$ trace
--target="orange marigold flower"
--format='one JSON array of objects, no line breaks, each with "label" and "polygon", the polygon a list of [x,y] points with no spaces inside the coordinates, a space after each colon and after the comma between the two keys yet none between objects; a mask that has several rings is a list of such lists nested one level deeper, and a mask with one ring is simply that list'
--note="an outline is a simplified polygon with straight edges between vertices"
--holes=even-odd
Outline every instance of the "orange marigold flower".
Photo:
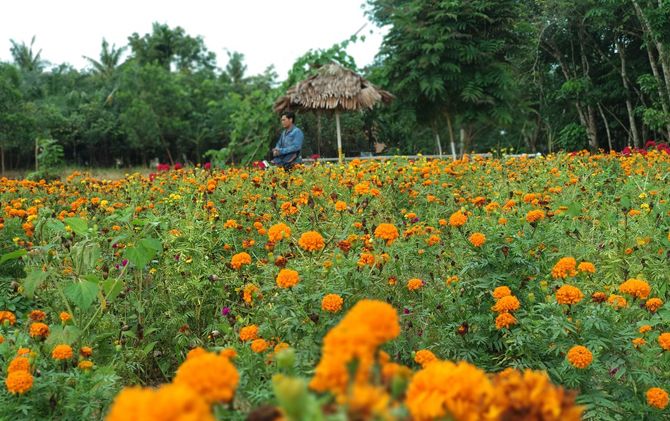
[{"label": "orange marigold flower", "polygon": [[17,351],[16,355],[19,356],[29,355],[31,354],[31,350],[29,348],[21,347],[17,350]]},{"label": "orange marigold flower", "polygon": [[172,384],[180,385],[184,385],[189,387],[203,397],[207,403],[228,402],[233,398],[239,379],[239,375],[236,369],[228,358],[211,353],[207,353],[184,361],[177,371]]},{"label": "orange marigold flower", "polygon": [[276,281],[277,285],[281,288],[289,288],[294,286],[298,284],[299,280],[299,275],[297,271],[289,269],[281,269],[277,276]]},{"label": "orange marigold flower", "polygon": [[256,286],[253,284],[246,284],[243,289],[243,300],[248,304],[252,304],[253,302],[253,298],[254,294],[255,294],[260,297],[260,289]]},{"label": "orange marigold flower", "polygon": [[338,211],[343,211],[347,209],[347,205],[345,202],[341,201],[337,201],[335,204],[335,209]]},{"label": "orange marigold flower", "polygon": [[20,371],[15,371],[8,374],[5,380],[5,384],[9,392],[13,394],[24,394],[32,388],[33,382],[33,377],[28,371],[18,370]]},{"label": "orange marigold flower", "polygon": [[239,336],[242,341],[248,341],[256,339],[258,336],[258,331],[259,329],[257,325],[249,325],[242,328],[241,328]]},{"label": "orange marigold flower", "polygon": [[31,320],[37,322],[41,322],[45,320],[46,318],[46,314],[44,311],[40,310],[32,310],[29,314],[30,321]]},{"label": "orange marigold flower", "polygon": [[440,360],[430,350],[423,349],[415,352],[414,361],[420,365],[423,369],[429,364]]},{"label": "orange marigold flower", "polygon": [[501,313],[496,317],[495,322],[496,328],[499,330],[503,328],[509,328],[517,323],[517,320],[512,314],[508,313]]},{"label": "orange marigold flower", "polygon": [[124,388],[116,397],[108,415],[105,421],[146,420],[191,420],[214,421],[209,405],[197,392],[188,387],[183,385],[168,384],[162,386],[157,390],[146,388],[136,387]]},{"label": "orange marigold flower", "polygon": [[78,363],[78,368],[82,370],[83,371],[87,371],[91,369],[92,369],[93,365],[94,365],[92,361],[88,360],[83,360]]},{"label": "orange marigold flower", "polygon": [[585,347],[580,345],[576,345],[569,350],[567,354],[567,358],[571,365],[572,365],[576,368],[584,369],[590,365],[593,359],[592,353]]},{"label": "orange marigold flower", "polygon": [[646,299],[649,295],[651,291],[649,284],[645,281],[635,278],[631,278],[626,281],[619,286],[619,289],[622,293],[631,295],[637,298]]},{"label": "orange marigold flower", "polygon": [[576,287],[569,285],[562,285],[556,292],[556,299],[559,304],[565,304],[569,305],[578,303],[582,300],[584,296],[582,292]]},{"label": "orange marigold flower", "polygon": [[506,286],[500,286],[495,288],[492,294],[495,299],[498,300],[504,297],[512,295],[510,288]]},{"label": "orange marigold flower", "polygon": [[585,273],[589,273],[594,274],[596,271],[595,265],[591,262],[583,261],[577,266],[577,270],[580,272]]},{"label": "orange marigold flower", "polygon": [[0,335],[0,344],[4,343],[4,336],[2,335]]},{"label": "orange marigold flower", "polygon": [[564,257],[559,260],[552,269],[551,274],[554,279],[559,279],[565,278],[569,276],[575,276],[577,272],[576,271],[577,262],[573,257]]},{"label": "orange marigold flower", "polygon": [[332,313],[337,313],[342,309],[343,301],[342,297],[337,294],[328,294],[322,299],[321,306],[322,310]]},{"label": "orange marigold flower", "polygon": [[541,210],[530,210],[526,215],[526,221],[532,224],[544,219],[545,217],[545,212]]},{"label": "orange marigold flower", "polygon": [[417,278],[413,278],[407,281],[407,289],[411,291],[417,290],[423,286],[423,281]]},{"label": "orange marigold flower", "polygon": [[481,233],[477,232],[472,234],[469,238],[470,243],[475,247],[479,247],[483,245],[486,241],[486,236]]},{"label": "orange marigold flower", "polygon": [[289,344],[285,342],[280,342],[274,347],[273,352],[276,354],[286,349],[290,348]]},{"label": "orange marigold flower", "polygon": [[79,354],[82,356],[86,358],[91,356],[93,352],[93,351],[92,347],[86,346],[82,346],[79,351]]},{"label": "orange marigold flower", "polygon": [[16,321],[16,317],[15,314],[9,311],[0,311],[0,324],[4,324],[6,322],[10,325],[14,325]]},{"label": "orange marigold flower", "polygon": [[38,337],[45,338],[47,337],[49,333],[49,329],[48,325],[45,324],[40,322],[35,322],[30,325],[30,327],[29,332],[31,337]]},{"label": "orange marigold flower", "polygon": [[71,359],[73,355],[73,350],[69,345],[65,344],[59,344],[53,349],[52,354],[52,358],[56,360],[64,360]]},{"label": "orange marigold flower", "polygon": [[649,325],[644,325],[640,327],[638,331],[639,331],[639,333],[643,334],[652,330],[652,327]]},{"label": "orange marigold flower", "polygon": [[280,241],[283,239],[289,239],[292,232],[290,228],[286,224],[282,223],[278,223],[269,228],[267,232],[268,237],[270,241],[275,243]]},{"label": "orange marigold flower", "polygon": [[599,292],[594,292],[591,297],[592,301],[597,303],[601,303],[607,300],[607,297],[605,293],[603,292],[597,291]]},{"label": "orange marigold flower", "polygon": [[609,304],[616,309],[618,309],[623,308],[627,306],[627,302],[625,298],[619,295],[613,294],[611,294],[608,299],[608,304]]},{"label": "orange marigold flower", "polygon": [[450,361],[439,361],[428,365],[413,376],[407,390],[405,402],[410,412],[412,419],[419,421],[441,419],[448,417],[459,420],[474,420],[485,419],[485,413],[488,409],[494,397],[494,389],[485,372],[466,362],[460,362],[456,364]]},{"label": "orange marigold flower", "polygon": [[651,406],[662,410],[668,405],[669,401],[669,395],[663,388],[653,387],[647,390],[646,395],[647,403]]},{"label": "orange marigold flower", "polygon": [[232,257],[231,262],[231,266],[233,269],[238,270],[244,265],[246,265],[251,264],[252,260],[250,255],[249,254],[245,252],[241,252],[241,253],[236,254]]},{"label": "orange marigold flower", "polygon": [[377,226],[374,233],[375,237],[381,239],[386,240],[389,245],[400,236],[397,229],[393,224],[386,223],[382,223]]},{"label": "orange marigold flower", "polygon": [[268,348],[270,344],[265,340],[261,338],[252,341],[251,346],[252,351],[256,353],[260,353],[265,351]]},{"label": "orange marigold flower", "polygon": [[650,298],[645,302],[645,306],[649,311],[653,313],[657,311],[663,304],[662,300],[658,298]]},{"label": "orange marigold flower", "polygon": [[307,251],[317,251],[323,249],[325,245],[323,237],[318,232],[314,231],[309,231],[302,234],[298,242],[299,246],[303,249]]},{"label": "orange marigold flower", "polygon": [[667,333],[662,333],[658,338],[658,342],[662,349],[667,350],[665,351],[670,351],[670,333],[665,332]]},{"label": "orange marigold flower", "polygon": [[464,213],[459,210],[459,211],[454,212],[449,218],[449,225],[453,227],[459,227],[464,225],[467,221],[467,217]]},{"label": "orange marigold flower", "polygon": [[186,359],[194,358],[198,356],[206,354],[208,351],[201,347],[196,347],[192,349],[186,354]]},{"label": "orange marigold flower", "polygon": [[67,312],[61,312],[59,315],[60,320],[64,323],[65,323],[70,320],[71,320],[72,316]]},{"label": "orange marigold flower", "polygon": [[11,361],[7,369],[7,373],[11,373],[15,371],[30,371],[30,361],[28,358],[21,356],[17,356]]},{"label": "orange marigold flower", "polygon": [[499,299],[496,303],[492,308],[493,311],[500,313],[504,313],[516,311],[520,307],[520,303],[518,299],[512,295],[508,295],[510,296],[505,296]]},{"label": "orange marigold flower", "polygon": [[231,359],[235,358],[237,357],[237,353],[235,349],[233,348],[225,348],[221,350],[219,354],[224,357]]},{"label": "orange marigold flower", "polygon": [[636,338],[632,340],[633,345],[637,348],[641,346],[646,344],[646,342],[644,338]]}]

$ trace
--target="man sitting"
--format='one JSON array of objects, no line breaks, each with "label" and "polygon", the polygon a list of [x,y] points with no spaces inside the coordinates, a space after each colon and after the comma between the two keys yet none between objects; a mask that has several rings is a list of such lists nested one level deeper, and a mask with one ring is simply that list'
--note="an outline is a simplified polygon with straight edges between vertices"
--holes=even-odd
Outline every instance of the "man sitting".
[{"label": "man sitting", "polygon": [[282,112],[280,121],[284,129],[281,134],[275,146],[272,150],[273,156],[271,163],[289,170],[294,165],[302,162],[301,151],[304,139],[303,133],[299,128],[295,126],[295,114],[289,110]]}]

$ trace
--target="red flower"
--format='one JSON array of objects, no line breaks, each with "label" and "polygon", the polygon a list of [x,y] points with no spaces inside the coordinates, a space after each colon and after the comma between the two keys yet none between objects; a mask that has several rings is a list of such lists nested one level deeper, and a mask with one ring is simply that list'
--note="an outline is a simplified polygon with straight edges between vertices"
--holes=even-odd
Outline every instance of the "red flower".
[{"label": "red flower", "polygon": [[632,151],[630,147],[628,146],[627,146],[621,151],[622,155],[626,156],[630,156]]},{"label": "red flower", "polygon": [[178,162],[174,164],[174,169],[177,170],[181,169],[183,168],[183,164],[182,164],[179,162]]},{"label": "red flower", "polygon": [[208,162],[203,165],[203,167],[206,171],[207,170],[211,169],[211,162]]}]

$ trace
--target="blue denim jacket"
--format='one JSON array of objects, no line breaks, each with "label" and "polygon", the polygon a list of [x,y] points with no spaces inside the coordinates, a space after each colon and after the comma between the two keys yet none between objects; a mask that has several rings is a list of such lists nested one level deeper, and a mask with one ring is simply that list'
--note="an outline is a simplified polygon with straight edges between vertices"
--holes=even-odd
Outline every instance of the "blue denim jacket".
[{"label": "blue denim jacket", "polygon": [[303,143],[304,137],[303,133],[298,127],[294,126],[292,128],[283,131],[279,138],[275,147],[279,151],[279,155],[285,155],[301,151]]}]

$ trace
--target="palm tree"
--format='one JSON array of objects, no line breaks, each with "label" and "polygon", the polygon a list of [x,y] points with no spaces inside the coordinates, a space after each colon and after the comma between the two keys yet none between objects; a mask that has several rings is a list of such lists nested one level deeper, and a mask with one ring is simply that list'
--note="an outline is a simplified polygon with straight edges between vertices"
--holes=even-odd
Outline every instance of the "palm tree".
[{"label": "palm tree", "polygon": [[105,79],[110,78],[114,73],[119,64],[121,56],[128,46],[117,48],[113,44],[110,49],[108,42],[103,38],[99,61],[87,56],[83,56],[93,67],[94,72]]},{"label": "palm tree", "polygon": [[39,72],[44,68],[45,62],[40,57],[42,50],[40,49],[35,55],[33,52],[33,45],[35,41],[35,36],[33,36],[29,47],[24,42],[18,43],[12,39],[10,41],[12,45],[10,50],[15,62],[22,71],[29,72]]}]

